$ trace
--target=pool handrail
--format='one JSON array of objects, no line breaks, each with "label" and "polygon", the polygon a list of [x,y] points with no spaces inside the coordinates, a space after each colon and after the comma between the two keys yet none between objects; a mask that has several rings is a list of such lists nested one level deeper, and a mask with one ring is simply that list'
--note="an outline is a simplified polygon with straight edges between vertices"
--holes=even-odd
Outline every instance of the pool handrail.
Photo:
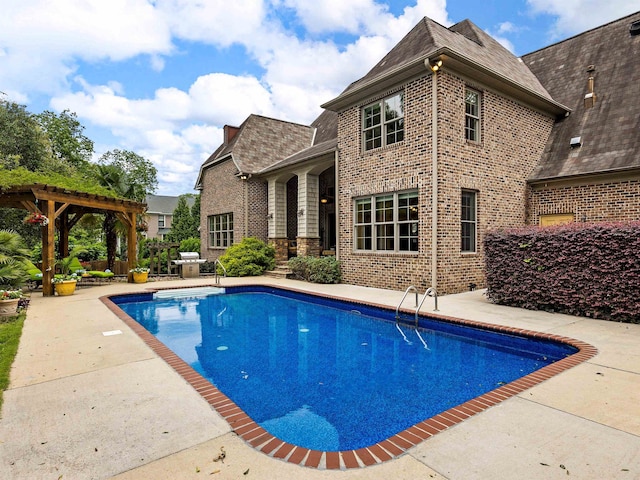
[{"label": "pool handrail", "polygon": [[417,289],[415,286],[411,285],[405,291],[403,296],[396,309],[395,316],[396,321],[397,323],[400,317],[399,314],[400,307],[406,298],[409,293],[413,291],[415,294],[415,304],[414,308],[418,308],[418,296],[419,294]]},{"label": "pool handrail", "polygon": [[217,265],[220,265],[224,273],[224,277],[225,279],[227,275],[227,271],[223,264],[221,263],[219,259],[216,258],[214,262],[215,283],[218,284],[220,283],[220,280],[217,268]]},{"label": "pool handrail", "polygon": [[425,292],[420,301],[418,303],[418,291],[415,286],[411,285],[406,289],[404,294],[401,300],[396,309],[395,319],[397,324],[400,318],[399,311],[402,304],[410,292],[415,292],[416,301],[415,304],[415,327],[418,328],[418,318],[419,312],[424,302],[427,297],[434,297],[435,301],[435,306],[434,311],[438,311],[438,301],[437,292],[434,287],[429,287]]}]

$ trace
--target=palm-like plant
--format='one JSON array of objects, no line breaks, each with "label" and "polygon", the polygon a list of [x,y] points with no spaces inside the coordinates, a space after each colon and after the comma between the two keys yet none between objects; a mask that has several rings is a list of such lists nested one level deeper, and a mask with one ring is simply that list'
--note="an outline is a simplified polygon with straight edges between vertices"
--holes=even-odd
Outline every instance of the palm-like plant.
[{"label": "palm-like plant", "polygon": [[28,276],[24,262],[30,255],[30,251],[26,248],[23,238],[17,233],[10,230],[0,230],[0,286],[4,287],[15,288],[21,287],[25,283],[29,276]]},{"label": "palm-like plant", "polygon": [[[125,172],[117,166],[109,164],[105,165],[99,164],[96,167],[96,178],[101,185],[110,188],[120,196],[126,198],[131,198],[133,186],[129,181]],[[103,225],[107,249],[107,266],[110,270],[114,271],[116,253],[118,222],[115,212],[106,211]]]}]

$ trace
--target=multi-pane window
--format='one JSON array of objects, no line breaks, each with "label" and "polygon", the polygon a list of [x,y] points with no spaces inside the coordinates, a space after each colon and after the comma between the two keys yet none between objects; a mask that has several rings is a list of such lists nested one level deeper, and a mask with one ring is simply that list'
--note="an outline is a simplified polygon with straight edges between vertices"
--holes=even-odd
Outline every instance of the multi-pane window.
[{"label": "multi-pane window", "polygon": [[355,250],[413,252],[418,250],[418,194],[416,190],[411,192],[395,193],[356,199],[355,204]]},{"label": "multi-pane window", "polygon": [[164,228],[165,226],[165,215],[158,215],[158,228]]},{"label": "multi-pane window", "polygon": [[226,213],[217,215],[209,216],[209,229],[210,247],[230,247],[233,243],[233,213]]},{"label": "multi-pane window", "polygon": [[369,150],[396,143],[402,141],[404,137],[404,107],[403,105],[404,93],[399,93],[367,106],[363,110],[363,136],[364,150]]},{"label": "multi-pane window", "polygon": [[479,142],[480,140],[480,94],[474,90],[467,89],[465,93],[465,138],[470,141]]},{"label": "multi-pane window", "polygon": [[477,212],[477,192],[469,190],[463,190],[461,197],[461,252],[466,253],[476,253]]}]

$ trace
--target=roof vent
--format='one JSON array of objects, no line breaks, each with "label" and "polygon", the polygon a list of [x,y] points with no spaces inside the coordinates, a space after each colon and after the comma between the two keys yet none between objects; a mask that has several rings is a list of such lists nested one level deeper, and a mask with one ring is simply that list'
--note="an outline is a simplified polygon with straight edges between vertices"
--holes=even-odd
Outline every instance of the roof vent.
[{"label": "roof vent", "polygon": [[635,36],[640,35],[640,21],[635,21],[637,22],[633,22],[630,27],[630,34],[631,36]]},{"label": "roof vent", "polygon": [[573,148],[577,148],[581,146],[582,145],[582,141],[580,136],[576,137],[571,138],[570,143],[570,147]]}]

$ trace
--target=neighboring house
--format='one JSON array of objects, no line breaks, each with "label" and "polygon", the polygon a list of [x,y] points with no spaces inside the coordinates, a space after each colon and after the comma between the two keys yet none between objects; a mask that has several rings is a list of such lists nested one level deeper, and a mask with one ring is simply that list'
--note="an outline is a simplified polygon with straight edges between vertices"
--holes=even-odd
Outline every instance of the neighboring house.
[{"label": "neighboring house", "polygon": [[[148,228],[145,234],[146,238],[164,240],[166,235],[170,230],[174,211],[177,206],[179,197],[172,196],[148,195],[146,199],[147,206],[147,210],[145,214]],[[187,197],[187,202],[190,208],[194,202],[194,197]]]},{"label": "neighboring house", "polygon": [[629,220],[640,219],[640,70],[635,63],[640,54],[640,12],[532,53],[519,60],[468,19],[447,28],[425,17],[366,75],[350,85],[336,98],[323,105],[324,113],[308,127],[251,115],[239,129],[225,128],[225,142],[202,166],[197,185],[202,191],[202,255],[209,258],[246,235],[258,236],[275,244],[279,261],[293,254],[336,254],[341,261],[344,283],[396,289],[436,286],[439,293],[452,293],[484,285],[483,237],[487,230],[534,224],[549,224],[571,221]]}]

